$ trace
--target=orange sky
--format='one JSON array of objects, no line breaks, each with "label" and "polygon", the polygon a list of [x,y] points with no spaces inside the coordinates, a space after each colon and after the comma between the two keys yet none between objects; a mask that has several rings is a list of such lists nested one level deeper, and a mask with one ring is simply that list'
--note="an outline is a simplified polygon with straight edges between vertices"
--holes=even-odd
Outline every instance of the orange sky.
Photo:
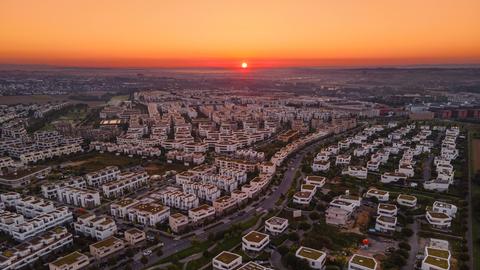
[{"label": "orange sky", "polygon": [[279,66],[302,65],[317,66],[334,65],[480,63],[480,0],[314,0],[310,1],[262,0],[251,1],[213,0],[56,0],[0,0],[0,63],[23,63],[92,66],[236,66],[243,60],[249,61],[249,66]]}]

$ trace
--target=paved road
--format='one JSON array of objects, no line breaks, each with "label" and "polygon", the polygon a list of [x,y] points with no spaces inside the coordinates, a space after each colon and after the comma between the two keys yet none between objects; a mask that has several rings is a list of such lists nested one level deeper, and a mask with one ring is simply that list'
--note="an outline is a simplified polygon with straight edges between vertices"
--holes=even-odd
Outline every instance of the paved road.
[{"label": "paved road", "polygon": [[418,233],[420,230],[420,224],[418,221],[418,217],[414,217],[414,222],[411,226],[411,228],[414,233],[412,237],[408,241],[411,247],[411,249],[409,253],[409,257],[406,264],[402,269],[404,270],[408,270],[415,269],[416,256],[420,250]]}]

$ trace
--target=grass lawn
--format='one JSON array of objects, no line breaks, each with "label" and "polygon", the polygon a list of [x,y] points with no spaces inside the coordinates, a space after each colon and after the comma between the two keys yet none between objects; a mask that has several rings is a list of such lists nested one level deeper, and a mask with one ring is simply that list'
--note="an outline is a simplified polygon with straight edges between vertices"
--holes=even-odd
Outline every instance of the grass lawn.
[{"label": "grass lawn", "polygon": [[[472,223],[473,221],[473,229],[472,227],[473,235],[473,251],[474,265],[478,267],[479,265],[480,267],[480,241],[478,241],[480,238],[480,217],[474,217]],[[480,186],[478,185],[472,185],[472,198],[480,198]],[[475,209],[473,213],[477,213],[475,211]]]},{"label": "grass lawn", "polygon": [[107,166],[119,166],[120,168],[138,165],[142,164],[142,159],[137,157],[130,158],[130,157],[124,155],[120,155],[116,156],[115,154],[109,153],[88,152],[81,154],[69,158],[62,164],[66,167],[74,170],[78,170],[82,172],[89,172],[98,170],[103,168]]}]

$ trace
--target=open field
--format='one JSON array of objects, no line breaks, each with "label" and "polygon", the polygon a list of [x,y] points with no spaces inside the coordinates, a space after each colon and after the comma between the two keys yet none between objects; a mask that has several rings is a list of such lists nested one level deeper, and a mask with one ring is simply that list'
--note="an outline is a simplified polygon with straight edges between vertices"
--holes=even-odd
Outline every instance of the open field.
[{"label": "open field", "polygon": [[0,96],[0,104],[12,105],[13,104],[20,104],[18,103],[25,104],[34,103],[45,104],[51,102],[64,102],[69,101],[75,103],[84,103],[93,106],[103,105],[105,103],[101,101],[81,101],[72,99],[67,95],[21,95],[17,96]]},{"label": "open field", "polygon": [[127,95],[119,95],[117,96],[113,96],[108,102],[109,105],[113,105],[116,106],[121,105],[119,104],[123,101],[127,101],[129,98],[129,96]]}]

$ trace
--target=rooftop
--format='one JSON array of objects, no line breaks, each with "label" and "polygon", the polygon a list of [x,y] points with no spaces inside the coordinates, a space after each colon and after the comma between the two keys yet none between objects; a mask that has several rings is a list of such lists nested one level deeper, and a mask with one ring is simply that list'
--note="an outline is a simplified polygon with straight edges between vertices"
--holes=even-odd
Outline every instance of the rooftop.
[{"label": "rooftop", "polygon": [[300,247],[298,251],[297,251],[299,256],[310,259],[315,260],[317,260],[321,258],[324,254],[324,252],[306,247]]},{"label": "rooftop", "polygon": [[424,262],[437,267],[444,269],[449,269],[449,261],[445,259],[435,257],[431,256],[427,256],[424,260]]},{"label": "rooftop", "polygon": [[237,254],[226,251],[224,251],[222,252],[213,259],[216,260],[217,260],[223,263],[228,264],[229,264],[235,260],[239,258],[241,258],[241,256]]},{"label": "rooftop", "polygon": [[60,267],[64,265],[71,265],[76,262],[80,260],[82,257],[86,257],[87,256],[83,254],[76,251],[72,253],[71,253],[52,262],[52,264],[58,267]]},{"label": "rooftop", "polygon": [[251,231],[243,237],[246,240],[250,242],[260,243],[262,241],[269,236],[266,234],[255,231]]},{"label": "rooftop", "polygon": [[354,255],[353,255],[350,261],[351,262],[358,265],[371,269],[375,269],[377,264],[374,258],[364,256],[356,254]]}]

